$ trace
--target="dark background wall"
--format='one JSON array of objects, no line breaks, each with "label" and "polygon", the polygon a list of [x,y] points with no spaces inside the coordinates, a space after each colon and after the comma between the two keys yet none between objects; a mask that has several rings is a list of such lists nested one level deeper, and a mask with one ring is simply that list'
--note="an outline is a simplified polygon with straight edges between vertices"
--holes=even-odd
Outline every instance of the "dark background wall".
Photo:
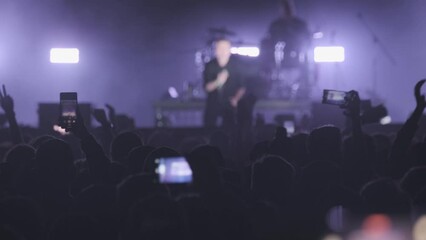
[{"label": "dark background wall", "polygon": [[[264,35],[270,22],[278,16],[276,0],[218,0],[214,1],[188,0],[0,0],[0,83],[6,84],[10,93],[15,97],[18,119],[26,124],[37,125],[37,103],[58,101],[60,91],[78,91],[80,101],[91,102],[100,108],[105,103],[113,104],[119,112],[134,115],[138,126],[151,126],[153,122],[152,102],[160,98],[168,86],[182,87],[184,81],[200,81],[200,76],[194,63],[195,50],[204,46],[208,27],[226,27],[236,32],[242,41],[257,44]],[[322,40],[315,41],[313,45],[340,44],[346,47],[346,62],[341,64],[320,64],[319,69],[319,79],[314,88],[313,97],[318,100],[322,88],[333,88],[345,90],[358,89],[364,98],[372,97],[372,91],[387,105],[394,120],[403,121],[410,111],[414,102],[412,95],[412,87],[417,80],[425,76],[426,49],[424,42],[426,35],[425,4],[423,0],[296,0],[298,14],[307,21],[312,31],[321,30],[325,35]],[[53,65],[49,63],[49,48],[71,46],[80,48],[80,63],[76,65]],[[374,42],[372,37],[357,17],[359,12],[396,59],[397,64],[393,65]],[[374,73],[377,77],[377,89],[373,89]]]}]

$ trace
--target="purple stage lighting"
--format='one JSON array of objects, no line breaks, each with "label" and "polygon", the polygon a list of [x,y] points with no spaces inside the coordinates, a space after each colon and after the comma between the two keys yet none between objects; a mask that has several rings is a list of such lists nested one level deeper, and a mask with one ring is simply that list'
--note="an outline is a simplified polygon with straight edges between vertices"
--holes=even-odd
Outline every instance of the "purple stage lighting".
[{"label": "purple stage lighting", "polygon": [[50,62],[53,63],[60,63],[75,64],[79,62],[79,49],[75,48],[52,48],[50,51]]},{"label": "purple stage lighting", "polygon": [[314,52],[314,61],[318,63],[321,62],[344,62],[345,60],[345,51],[344,47],[340,46],[322,46],[320,47],[315,47]]},{"label": "purple stage lighting", "polygon": [[231,53],[233,54],[237,54],[243,56],[254,57],[258,57],[260,53],[260,51],[258,47],[252,47],[246,46],[248,47],[232,47],[231,49]]}]

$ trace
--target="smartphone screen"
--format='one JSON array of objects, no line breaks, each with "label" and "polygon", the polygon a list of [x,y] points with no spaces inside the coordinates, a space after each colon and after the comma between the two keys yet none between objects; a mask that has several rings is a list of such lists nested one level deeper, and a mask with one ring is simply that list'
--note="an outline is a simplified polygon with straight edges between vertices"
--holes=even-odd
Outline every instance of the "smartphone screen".
[{"label": "smartphone screen", "polygon": [[348,93],[343,91],[329,90],[323,90],[323,96],[322,103],[325,104],[340,105],[340,106],[345,104],[347,100],[346,98],[347,94]]},{"label": "smartphone screen", "polygon": [[185,157],[170,157],[168,158],[162,158],[156,159],[157,167],[156,171],[158,175],[160,183],[167,183],[171,184],[180,183],[192,183],[192,171]]},{"label": "smartphone screen", "polygon": [[60,93],[60,111],[62,124],[60,125],[64,125],[65,130],[66,129],[70,129],[75,122],[77,117],[77,93],[75,92],[64,92]]}]

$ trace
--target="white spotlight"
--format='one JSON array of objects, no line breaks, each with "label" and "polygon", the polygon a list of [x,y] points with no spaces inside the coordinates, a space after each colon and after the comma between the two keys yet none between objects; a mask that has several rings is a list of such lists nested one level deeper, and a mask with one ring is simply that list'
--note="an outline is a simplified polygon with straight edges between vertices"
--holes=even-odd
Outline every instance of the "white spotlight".
[{"label": "white spotlight", "polygon": [[242,55],[243,56],[254,57],[258,57],[260,53],[260,51],[258,47],[232,47],[231,49],[231,53],[234,54]]},{"label": "white spotlight", "polygon": [[74,64],[79,62],[79,49],[75,48],[52,48],[50,51],[50,62],[53,63],[67,63]]},{"label": "white spotlight", "polygon": [[345,60],[345,51],[344,47],[340,46],[323,46],[319,47],[315,47],[314,52],[314,61],[317,62],[344,62]]}]

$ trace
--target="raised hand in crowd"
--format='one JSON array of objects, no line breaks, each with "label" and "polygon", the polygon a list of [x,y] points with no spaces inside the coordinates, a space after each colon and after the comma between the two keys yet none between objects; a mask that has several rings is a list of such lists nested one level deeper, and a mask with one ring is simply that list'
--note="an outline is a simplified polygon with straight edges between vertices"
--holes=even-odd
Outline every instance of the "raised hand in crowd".
[{"label": "raised hand in crowd", "polygon": [[81,147],[86,156],[86,159],[88,163],[90,172],[96,183],[103,183],[107,181],[108,176],[108,168],[110,162],[106,155],[104,150],[90,133],[84,123],[83,117],[77,107],[77,116],[75,124],[72,126],[71,131],[73,134],[81,140]]},{"label": "raised hand in crowd", "polygon": [[[110,152],[110,147],[114,137],[113,124],[111,121],[111,114],[113,119],[115,114],[113,108],[109,105],[107,104],[110,108],[107,109],[113,109],[109,111],[110,115],[110,120],[108,120],[106,113],[104,109],[96,109],[93,111],[93,115],[97,122],[101,124],[102,128],[101,139],[100,139],[102,143],[104,149],[106,153]],[[113,112],[112,114],[110,113]]]},{"label": "raised hand in crowd", "polygon": [[361,101],[358,92],[354,90],[350,90],[352,91],[349,91],[346,97],[346,104],[341,107],[345,109],[344,114],[350,119],[351,125],[351,130],[354,137],[361,137],[362,133],[361,112],[360,105]]},{"label": "raised hand in crowd", "polygon": [[421,91],[422,87],[426,81],[426,79],[422,79],[424,80],[420,80],[415,86],[414,93],[416,101],[416,110],[418,107],[418,109],[423,111],[426,107],[426,102],[425,95],[420,93],[422,92]]},{"label": "raised hand in crowd", "polygon": [[14,107],[14,102],[13,98],[9,95],[7,94],[5,85],[2,85],[2,89],[0,92],[0,104],[5,113],[7,119],[9,123],[11,134],[12,139],[15,144],[21,143],[23,142],[23,138],[19,127],[15,116]]},{"label": "raised hand in crowd", "polygon": [[14,114],[14,103],[13,98],[9,95],[7,94],[5,85],[2,85],[2,91],[0,91],[0,104],[2,108],[7,115]]},{"label": "raised hand in crowd", "polygon": [[116,125],[116,113],[115,109],[112,105],[108,104],[105,104],[105,106],[108,110],[108,116],[109,120],[113,127]]},{"label": "raised hand in crowd", "polygon": [[108,120],[104,109],[94,109],[93,114],[94,117],[96,121],[102,125],[102,126],[110,124],[110,122]]},{"label": "raised hand in crowd", "polygon": [[397,137],[393,143],[389,158],[388,171],[387,171],[390,176],[396,179],[402,177],[405,171],[407,171],[410,166],[410,164],[406,159],[410,147],[413,139],[418,128],[418,124],[425,108],[426,108],[426,104],[425,95],[422,95],[421,92],[422,87],[426,81],[426,78],[417,82],[414,88],[414,96],[416,101],[416,105],[414,111],[406,121],[403,126],[398,132]]}]

